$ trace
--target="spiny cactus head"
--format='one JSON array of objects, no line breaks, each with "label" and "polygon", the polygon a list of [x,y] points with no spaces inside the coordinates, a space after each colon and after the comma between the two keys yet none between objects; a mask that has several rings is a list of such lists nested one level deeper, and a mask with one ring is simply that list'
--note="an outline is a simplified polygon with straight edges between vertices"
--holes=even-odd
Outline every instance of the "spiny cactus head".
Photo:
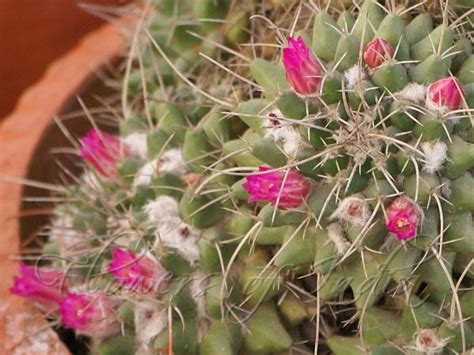
[{"label": "spiny cactus head", "polygon": [[[469,34],[453,16],[457,8],[444,8],[443,12],[416,14],[418,8],[366,0],[354,6],[343,1],[320,7],[311,3],[312,39],[303,9],[283,3],[277,27],[269,18],[262,21],[277,33],[274,37],[261,24],[252,29],[254,45],[241,50],[230,39],[246,37],[230,29],[229,23],[245,23],[251,2],[237,7],[236,2],[203,0],[195,2],[158,1],[161,22],[149,22],[146,50],[138,54],[133,90],[123,95],[124,119],[120,124],[120,137],[95,130],[80,141],[85,173],[64,191],[67,202],[56,209],[46,249],[54,267],[48,271],[67,280],[60,290],[56,284],[42,284],[25,269],[12,291],[41,304],[66,326],[94,339],[93,349],[101,354],[127,353],[223,354],[331,351],[335,354],[464,351],[474,346],[471,306],[474,192],[474,131],[472,127],[474,64]],[[275,37],[279,42],[259,49]],[[197,47],[205,54],[198,61]],[[175,32],[168,39],[171,23]]]}]

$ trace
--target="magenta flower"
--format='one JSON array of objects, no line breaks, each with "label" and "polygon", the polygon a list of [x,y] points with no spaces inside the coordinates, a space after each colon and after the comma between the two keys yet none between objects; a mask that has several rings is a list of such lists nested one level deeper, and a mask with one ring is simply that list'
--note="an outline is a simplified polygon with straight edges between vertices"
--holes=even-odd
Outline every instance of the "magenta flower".
[{"label": "magenta flower", "polygon": [[80,139],[82,146],[79,151],[81,158],[92,166],[99,174],[105,178],[114,179],[118,177],[117,166],[121,159],[128,154],[128,148],[116,137],[95,129],[91,129],[86,135]]},{"label": "magenta flower", "polygon": [[302,95],[307,95],[314,94],[319,88],[322,77],[322,68],[309,49],[305,44],[302,38],[300,37],[295,41],[292,37],[288,37],[288,47],[283,49],[283,62],[286,72],[286,77],[295,92]]},{"label": "magenta flower", "polygon": [[447,112],[459,109],[462,104],[462,100],[464,93],[463,85],[454,77],[450,77],[441,79],[433,83],[428,86],[426,103],[428,108],[442,111],[443,112]]},{"label": "magenta flower", "polygon": [[[248,202],[257,202],[261,201],[268,202],[282,210],[297,207],[304,201],[311,191],[311,184],[307,178],[295,172],[288,172],[283,188],[282,186],[286,173],[283,171],[276,171],[263,174],[259,174],[247,176],[246,181],[243,186],[247,192],[251,195]],[[272,168],[260,166],[259,172],[264,172]]]},{"label": "magenta flower", "polygon": [[394,201],[393,201],[387,209],[387,224],[386,224],[388,231],[392,233],[400,240],[410,239],[416,237],[417,229],[422,217],[421,209],[411,199],[404,197],[399,197]]},{"label": "magenta flower", "polygon": [[14,283],[10,290],[12,293],[38,303],[47,311],[53,311],[57,309],[59,303],[67,292],[67,287],[65,274],[61,271],[44,267],[35,267],[22,264],[20,267],[21,276],[14,278]]},{"label": "magenta flower", "polygon": [[63,324],[69,328],[75,329],[78,334],[97,337],[106,337],[114,334],[120,331],[121,327],[116,315],[117,304],[114,300],[102,293],[90,294],[76,294],[70,293],[60,302],[60,313]]},{"label": "magenta flower", "polygon": [[135,292],[142,293],[151,293],[163,290],[167,285],[166,279],[168,275],[167,271],[162,267],[160,263],[148,257],[138,257],[133,253],[120,248],[117,248],[112,254],[112,260],[108,267],[108,271],[115,279],[118,283],[130,289]]},{"label": "magenta flower", "polygon": [[392,59],[395,51],[393,47],[387,42],[378,38],[374,38],[366,47],[364,53],[364,60],[369,68],[374,69],[378,67],[388,60]]}]

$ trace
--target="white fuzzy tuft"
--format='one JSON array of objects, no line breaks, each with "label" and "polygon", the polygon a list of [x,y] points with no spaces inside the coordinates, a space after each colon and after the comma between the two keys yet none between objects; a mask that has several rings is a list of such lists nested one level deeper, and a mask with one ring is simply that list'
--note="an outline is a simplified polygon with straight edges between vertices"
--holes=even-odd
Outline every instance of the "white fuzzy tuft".
[{"label": "white fuzzy tuft", "polygon": [[417,104],[422,104],[424,101],[426,96],[426,92],[427,88],[423,85],[418,84],[414,83],[410,83],[402,90],[394,94],[395,98],[411,101]]},{"label": "white fuzzy tuft", "polygon": [[158,303],[149,301],[151,302],[140,302],[135,305],[134,318],[136,337],[139,348],[136,354],[146,355],[155,353],[151,343],[155,337],[161,333],[168,325],[168,313],[166,308],[161,309]]},{"label": "white fuzzy tuft", "polygon": [[[433,101],[429,96],[430,96],[428,92],[426,95],[426,99],[425,104],[426,108],[432,111],[437,112],[442,115],[444,115],[450,112],[451,111],[450,108],[444,105],[440,105],[440,104]],[[457,121],[461,120],[460,119],[459,116],[456,120]]]},{"label": "white fuzzy tuft", "polygon": [[159,173],[169,173],[180,176],[186,174],[187,170],[187,166],[180,149],[171,149],[164,152],[159,158],[157,168]]},{"label": "white fuzzy tuft", "polygon": [[344,255],[351,245],[344,235],[344,231],[339,223],[331,223],[327,228],[328,237],[334,244],[336,248],[336,253],[340,256]]},{"label": "white fuzzy tuft", "polygon": [[156,175],[158,162],[157,160],[154,160],[147,163],[140,168],[135,177],[133,183],[133,187],[144,186],[148,186],[150,183],[152,178]]},{"label": "white fuzzy tuft", "polygon": [[420,329],[416,334],[415,343],[415,347],[418,352],[422,354],[437,354],[441,352],[447,343],[445,339],[440,338],[436,331],[432,329]]},{"label": "white fuzzy tuft", "polygon": [[266,114],[268,118],[264,120],[263,127],[265,130],[265,137],[269,137],[282,147],[285,153],[290,156],[295,156],[299,149],[305,146],[306,144],[301,135],[284,117],[280,110],[273,110]]},{"label": "white fuzzy tuft", "polygon": [[193,265],[199,258],[199,250],[197,244],[200,235],[200,231],[185,223],[178,217],[168,216],[161,220],[158,225],[155,232],[156,238],[156,243],[155,248],[161,244],[169,248],[173,249]]},{"label": "white fuzzy tuft", "polygon": [[142,166],[137,173],[134,179],[133,184],[134,187],[141,186],[148,186],[150,183],[153,177],[159,174],[164,174],[168,173],[181,176],[187,173],[187,166],[184,160],[180,149],[171,149],[166,151],[157,159],[151,161]]},{"label": "white fuzzy tuft", "polygon": [[146,133],[133,133],[121,139],[123,143],[127,146],[131,154],[136,157],[142,159],[147,159],[148,148],[147,141],[147,137]]},{"label": "white fuzzy tuft", "polygon": [[146,204],[143,208],[144,211],[147,215],[148,221],[154,224],[158,223],[164,218],[170,216],[175,217],[179,217],[179,206],[177,200],[169,196],[164,195],[158,197],[154,200]]},{"label": "white fuzzy tuft", "polygon": [[352,196],[346,198],[340,202],[337,208],[330,217],[330,219],[336,219],[347,222],[350,224],[358,226],[364,226],[370,217],[370,209],[368,204],[363,198],[356,196]]},{"label": "white fuzzy tuft", "polygon": [[443,165],[447,158],[447,147],[445,143],[440,141],[432,141],[430,142],[425,142],[421,144],[421,149],[425,155],[423,163],[423,170],[431,174],[441,169],[442,165]]},{"label": "white fuzzy tuft", "polygon": [[346,87],[348,90],[352,90],[357,84],[358,83],[366,79],[366,74],[363,68],[356,64],[356,65],[345,71],[344,76]]},{"label": "white fuzzy tuft", "polygon": [[74,228],[73,223],[73,216],[69,213],[65,212],[61,212],[60,214],[52,219],[52,224],[50,230],[49,237],[51,242],[55,243],[59,248],[63,250],[74,249],[80,248],[82,243],[84,239],[81,233]]},{"label": "white fuzzy tuft", "polygon": [[192,276],[192,280],[190,284],[191,295],[196,304],[197,308],[197,313],[199,318],[207,318],[205,297],[207,284],[208,284],[208,276],[204,272],[200,271],[196,271]]},{"label": "white fuzzy tuft", "polygon": [[191,295],[196,305],[197,311],[197,337],[200,342],[206,334],[209,327],[209,318],[206,312],[206,301],[205,297],[206,293],[206,289],[208,285],[208,275],[201,271],[197,271],[193,273],[192,278],[190,285]]},{"label": "white fuzzy tuft", "polygon": [[290,156],[295,156],[299,149],[305,145],[301,135],[294,127],[290,126],[283,126],[278,128],[268,129],[264,137],[269,137],[273,139],[277,143],[281,144],[284,152]]}]

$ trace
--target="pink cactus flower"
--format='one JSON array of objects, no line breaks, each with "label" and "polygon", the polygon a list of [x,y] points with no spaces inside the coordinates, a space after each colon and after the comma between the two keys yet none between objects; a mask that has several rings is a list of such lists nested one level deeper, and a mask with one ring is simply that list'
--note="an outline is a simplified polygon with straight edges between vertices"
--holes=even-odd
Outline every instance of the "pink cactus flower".
[{"label": "pink cactus flower", "polygon": [[283,49],[283,63],[286,70],[286,77],[295,92],[302,95],[308,95],[316,93],[318,91],[322,77],[322,68],[309,49],[305,44],[302,38],[300,37],[296,40],[289,36],[288,41],[288,47]]},{"label": "pink cactus flower", "polygon": [[[276,206],[282,210],[298,207],[310,193],[312,188],[311,184],[307,178],[295,172],[288,172],[283,188],[282,185],[286,174],[283,170],[264,174],[257,174],[248,176],[243,186],[247,192],[251,195],[248,202],[256,202],[260,201],[271,202],[272,206]],[[272,168],[260,166],[259,172],[264,172]]]},{"label": "pink cactus flower", "polygon": [[392,233],[400,240],[404,240],[414,238],[416,235],[418,227],[422,218],[422,211],[416,203],[407,197],[399,197],[394,201],[393,201],[387,209],[387,224],[386,224],[388,231]]},{"label": "pink cactus flower", "polygon": [[68,328],[75,329],[78,334],[97,337],[107,337],[120,331],[121,327],[119,322],[116,316],[116,312],[118,304],[108,296],[102,293],[90,294],[76,294],[70,293],[60,302],[60,313],[63,324]]},{"label": "pink cactus flower", "polygon": [[378,38],[374,38],[366,47],[364,53],[364,60],[369,68],[374,69],[378,67],[387,61],[393,58],[395,51],[393,47],[387,42]]},{"label": "pink cactus flower", "polygon": [[134,253],[118,248],[112,254],[112,260],[108,267],[109,274],[113,276],[118,283],[137,293],[144,293],[146,294],[164,290],[167,285],[166,279],[168,275],[167,271],[162,267],[160,263],[149,257],[136,256]]},{"label": "pink cactus flower", "polygon": [[12,293],[37,303],[48,312],[56,310],[65,293],[68,293],[65,275],[62,271],[44,267],[35,267],[22,264],[20,267],[21,276],[14,278],[14,283],[10,290]]},{"label": "pink cactus flower", "polygon": [[429,85],[427,91],[426,104],[428,108],[446,113],[450,111],[459,109],[462,105],[462,101],[464,93],[463,85],[454,77],[447,77],[439,80]]},{"label": "pink cactus flower", "polygon": [[79,151],[81,158],[92,166],[103,178],[114,179],[119,176],[117,169],[117,166],[121,159],[128,154],[128,148],[116,137],[95,129],[91,129],[86,135],[80,139],[82,146]]}]

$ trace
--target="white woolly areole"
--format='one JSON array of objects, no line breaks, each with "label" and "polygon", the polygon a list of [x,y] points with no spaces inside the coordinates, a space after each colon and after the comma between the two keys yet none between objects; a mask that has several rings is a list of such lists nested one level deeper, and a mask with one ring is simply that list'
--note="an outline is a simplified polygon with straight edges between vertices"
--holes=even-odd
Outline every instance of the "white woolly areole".
[{"label": "white woolly areole", "polygon": [[400,91],[394,94],[395,98],[411,101],[417,104],[422,104],[424,101],[426,97],[426,90],[427,90],[426,86],[414,83],[411,83],[406,86]]},{"label": "white woolly areole", "polygon": [[345,81],[347,89],[352,90],[357,84],[358,83],[366,79],[367,77],[365,70],[358,65],[357,64],[345,71],[344,76]]},{"label": "white woolly areole", "polygon": [[340,202],[337,208],[330,217],[330,219],[336,219],[347,222],[350,224],[358,226],[364,226],[369,219],[371,212],[368,203],[363,198],[356,196],[351,196],[346,198]]},{"label": "white woolly areole", "polygon": [[277,143],[281,144],[284,152],[290,156],[295,156],[299,149],[305,145],[301,135],[293,126],[285,126],[277,128],[268,129],[264,137],[269,137],[273,139]]},{"label": "white woolly areole", "polygon": [[207,332],[209,325],[208,317],[206,311],[206,302],[205,298],[206,290],[208,283],[208,275],[201,271],[197,271],[193,273],[190,285],[190,289],[191,295],[193,299],[196,304],[197,312],[197,320],[198,326],[197,328],[199,341],[201,341],[204,336]]},{"label": "white woolly areole", "polygon": [[196,304],[198,317],[203,318],[207,318],[206,309],[205,297],[206,289],[208,283],[207,276],[204,272],[200,271],[196,271],[192,276],[192,280],[190,286],[191,295]]},{"label": "white woolly areole", "polygon": [[416,333],[415,344],[416,350],[421,353],[426,354],[436,354],[440,353],[447,343],[446,340],[439,337],[435,330],[431,329],[421,329]]},{"label": "white woolly areole", "polygon": [[143,209],[147,216],[148,221],[155,224],[159,222],[166,217],[170,216],[179,217],[179,206],[177,200],[169,196],[164,195],[158,197],[154,200],[147,203],[143,208]]},{"label": "white woolly areole", "polygon": [[327,231],[329,240],[333,242],[336,248],[336,252],[338,256],[344,255],[351,245],[345,236],[342,228],[340,224],[338,223],[332,223],[327,227]]},{"label": "white woolly areole", "polygon": [[187,165],[183,158],[182,151],[176,148],[172,149],[163,152],[159,158],[157,166],[158,173],[169,173],[181,176],[187,173]]},{"label": "white woolly areole", "polygon": [[[427,92],[426,97],[425,105],[427,109],[440,113],[441,115],[445,115],[451,111],[449,107],[444,105],[440,105],[440,104],[433,101],[430,97],[429,92]],[[452,120],[456,123],[462,118],[458,116],[451,116]]]},{"label": "white woolly areole", "polygon": [[157,159],[150,161],[140,168],[135,177],[133,183],[133,187],[142,186],[148,186],[150,183],[153,177],[159,174],[164,174],[168,173],[180,176],[187,174],[187,166],[182,155],[182,151],[179,149],[171,149],[166,151]]},{"label": "white woolly areole", "polygon": [[168,216],[161,220],[160,221],[155,231],[156,239],[155,247],[161,244],[174,250],[193,265],[199,258],[199,250],[197,244],[200,235],[200,231],[185,223],[178,217]]},{"label": "white woolly areole", "polygon": [[147,137],[146,133],[133,133],[121,139],[123,143],[127,146],[131,154],[136,157],[142,159],[147,159],[148,148],[147,141]]},{"label": "white woolly areole", "polygon": [[75,229],[73,225],[73,217],[71,213],[65,212],[61,212],[60,214],[53,218],[50,229],[49,236],[50,241],[54,243],[59,246],[62,250],[69,249],[80,248],[81,244],[84,240],[82,234]]},{"label": "white woolly areole", "polygon": [[266,114],[268,118],[264,120],[263,125],[265,132],[264,137],[273,139],[275,143],[280,144],[286,154],[290,156],[295,156],[299,149],[307,145],[300,134],[284,117],[280,110],[273,110]]},{"label": "white woolly areole", "polygon": [[155,174],[156,174],[158,161],[154,160],[147,163],[140,168],[136,174],[133,183],[133,187],[143,186],[147,186],[150,184],[151,180]]},{"label": "white woolly areole", "polygon": [[139,348],[135,354],[146,355],[155,353],[155,349],[151,345],[152,340],[166,328],[168,323],[168,316],[166,308],[162,310],[156,302],[140,302],[135,305],[134,318],[136,338]]},{"label": "white woolly areole", "polygon": [[425,155],[423,161],[423,170],[431,174],[441,169],[442,165],[443,165],[447,158],[447,146],[443,141],[435,141],[425,142],[420,145],[421,149]]}]

